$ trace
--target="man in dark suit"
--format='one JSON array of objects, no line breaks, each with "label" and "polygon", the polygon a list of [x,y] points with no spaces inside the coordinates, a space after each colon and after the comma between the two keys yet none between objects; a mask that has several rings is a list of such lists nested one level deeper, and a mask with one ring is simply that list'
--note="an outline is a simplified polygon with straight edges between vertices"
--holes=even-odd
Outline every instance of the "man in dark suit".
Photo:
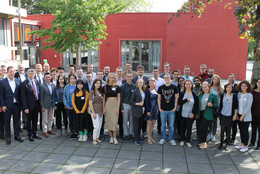
[{"label": "man in dark suit", "polygon": [[56,133],[52,131],[53,114],[55,103],[55,94],[54,85],[50,82],[51,78],[51,74],[49,73],[45,73],[44,76],[44,81],[40,87],[40,102],[42,113],[42,127],[44,135],[44,137],[48,138],[49,137],[48,133],[52,135],[56,135]]},{"label": "man in dark suit", "polygon": [[[4,129],[4,113],[2,112],[2,108],[1,99],[0,102],[0,138],[4,140],[6,140]],[[2,86],[1,79],[0,82],[0,93],[1,95]]]},{"label": "man in dark suit", "polygon": [[137,68],[137,76],[132,79],[132,82],[136,84],[137,79],[141,78],[144,80],[145,86],[148,82],[149,77],[148,79],[148,77],[143,75],[145,70],[145,69],[142,65],[138,65]]},{"label": "man in dark suit", "polygon": [[38,116],[39,108],[39,97],[40,95],[39,90],[39,86],[38,82],[34,79],[35,73],[33,69],[29,69],[27,75],[28,73],[28,79],[25,80],[21,85],[21,96],[22,108],[27,118],[27,129],[29,140],[29,141],[33,142],[35,137],[37,139],[42,139],[42,138],[38,136],[37,129]]},{"label": "man in dark suit", "polygon": [[[35,71],[36,73],[34,78],[36,79],[39,85],[40,85],[44,82],[44,78],[42,72],[42,65],[40,64],[36,64],[35,67]],[[40,108],[39,107],[40,119],[40,130],[42,130],[42,112]]]},{"label": "man in dark suit", "polygon": [[20,141],[18,142],[23,142],[19,135],[19,131],[20,113],[20,87],[21,81],[15,78],[14,79],[15,70],[13,66],[9,66],[7,69],[7,78],[2,80],[0,99],[1,101],[2,111],[4,112],[5,126],[6,138],[7,136],[6,144],[9,145],[11,144],[11,132],[10,123],[11,117],[13,114],[13,124],[14,128],[15,140]]},{"label": "man in dark suit", "polygon": [[84,88],[89,92],[90,92],[93,84],[93,77],[92,73],[88,72],[86,75],[87,80],[84,84]]}]

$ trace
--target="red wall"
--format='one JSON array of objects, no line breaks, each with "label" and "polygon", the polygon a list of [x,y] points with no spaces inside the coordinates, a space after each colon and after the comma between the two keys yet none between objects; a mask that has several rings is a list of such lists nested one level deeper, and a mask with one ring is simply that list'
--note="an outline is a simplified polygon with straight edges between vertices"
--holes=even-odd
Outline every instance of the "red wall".
[{"label": "red wall", "polygon": [[[247,40],[240,40],[238,34],[238,28],[234,14],[234,9],[230,10],[224,9],[225,2],[214,2],[205,8],[205,13],[199,18],[193,13],[182,14],[180,18],[174,18],[169,24],[168,21],[172,14],[170,13],[124,13],[106,16],[107,31],[108,35],[106,40],[100,45],[99,52],[99,68],[102,69],[106,65],[111,66],[111,71],[115,71],[116,67],[121,65],[120,40],[161,40],[161,70],[163,70],[163,63],[167,61],[171,64],[171,70],[176,69],[183,71],[183,67],[188,64],[191,68],[191,74],[195,75],[199,73],[199,65],[203,63],[208,65],[208,68],[213,67],[217,73],[223,78],[227,78],[228,74],[232,72],[236,74],[238,79],[245,79],[247,56]],[[47,50],[42,50],[42,59],[47,58],[52,68],[62,64],[62,55],[54,52],[52,49]],[[53,15],[32,15],[26,19],[41,20],[43,29],[51,26],[50,23],[53,18]],[[56,53],[57,59],[53,58]],[[171,43],[173,40],[173,46]]]}]

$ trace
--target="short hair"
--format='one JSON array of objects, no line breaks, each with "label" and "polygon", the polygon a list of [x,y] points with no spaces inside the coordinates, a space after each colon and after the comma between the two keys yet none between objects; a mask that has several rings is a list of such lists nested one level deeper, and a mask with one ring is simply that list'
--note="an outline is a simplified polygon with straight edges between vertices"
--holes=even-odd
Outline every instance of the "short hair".
[{"label": "short hair", "polygon": [[36,63],[35,68],[40,67],[42,68],[42,65],[41,64],[37,64]]},{"label": "short hair", "polygon": [[32,72],[34,72],[35,74],[35,70],[33,69],[29,69],[27,72],[27,73]]},{"label": "short hair", "polygon": [[13,68],[14,70],[14,67],[13,66],[9,66],[7,69],[7,73],[9,70],[9,69]]},{"label": "short hair", "polygon": [[128,64],[132,64],[131,63],[130,61],[126,61],[124,65]]},{"label": "short hair", "polygon": [[232,75],[236,78],[236,75],[234,73],[230,73],[228,76],[228,77]]},{"label": "short hair", "polygon": [[83,72],[83,69],[82,68],[78,68],[75,70],[82,70]]},{"label": "short hair", "polygon": [[153,67],[153,70],[159,70],[159,68],[157,67]]},{"label": "short hair", "polygon": [[52,75],[48,72],[47,71],[44,75],[44,77],[48,75],[50,75],[50,76]]},{"label": "short hair", "polygon": [[216,70],[213,68],[209,68],[208,71],[210,69],[214,71]]},{"label": "short hair", "polygon": [[102,70],[98,70],[97,73],[99,72],[103,73],[104,76],[104,71]]},{"label": "short hair", "polygon": [[207,69],[207,65],[205,64],[201,64],[200,67],[206,67]]},{"label": "short hair", "polygon": [[117,67],[116,70],[121,69],[122,71],[122,67]]},{"label": "short hair", "polygon": [[126,76],[128,74],[134,75],[133,74],[132,72],[126,72]]},{"label": "short hair", "polygon": [[69,65],[69,68],[72,67],[75,69],[76,69],[76,66],[73,64]]},{"label": "short hair", "polygon": [[88,75],[89,73],[92,77],[94,75],[90,72],[85,73]]},{"label": "short hair", "polygon": [[92,64],[88,64],[87,67],[92,66],[94,65]]},{"label": "short hair", "polygon": [[165,66],[166,65],[170,65],[170,63],[169,62],[165,62],[164,65]]},{"label": "short hair", "polygon": [[55,71],[57,72],[57,69],[56,68],[52,68],[51,70],[51,74],[54,70]]},{"label": "short hair", "polygon": [[110,65],[105,65],[104,68],[107,67],[111,68],[108,66]]},{"label": "short hair", "polygon": [[184,65],[184,69],[187,68],[191,69],[190,68],[187,64],[185,67]]},{"label": "short hair", "polygon": [[[228,93],[227,92],[226,88],[230,85],[232,88],[233,91],[233,85],[230,83],[228,83],[224,85],[224,93]],[[231,93],[232,93],[232,92],[231,91]]]},{"label": "short hair", "polygon": [[6,67],[6,65],[1,65],[1,69],[2,68]]},{"label": "short hair", "polygon": [[175,74],[173,73],[178,72],[180,75],[180,71],[178,69],[174,69],[176,70],[173,70],[172,74]]},{"label": "short hair", "polygon": [[137,67],[137,71],[138,69],[142,69],[145,70],[144,66],[140,65],[138,65]]},{"label": "short hair", "polygon": [[237,84],[236,91],[241,92],[242,92],[241,87],[242,84],[246,84],[248,88],[247,91],[247,93],[251,93],[253,90],[251,84],[246,80],[241,81],[238,85]]},{"label": "short hair", "polygon": [[171,74],[170,73],[166,73],[165,72],[164,77],[167,75],[169,75],[171,78]]},{"label": "short hair", "polygon": [[197,76],[196,75],[193,79],[193,80],[198,79],[199,79],[200,83],[202,81],[201,77]]}]

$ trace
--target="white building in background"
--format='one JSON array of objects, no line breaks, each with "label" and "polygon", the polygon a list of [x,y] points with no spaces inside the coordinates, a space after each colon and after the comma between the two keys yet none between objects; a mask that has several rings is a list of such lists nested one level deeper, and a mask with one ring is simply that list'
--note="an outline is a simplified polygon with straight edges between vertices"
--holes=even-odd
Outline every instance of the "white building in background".
[{"label": "white building in background", "polygon": [[[15,66],[20,61],[12,61],[15,59],[14,54],[14,50],[11,31],[12,23],[10,22],[13,17],[18,17],[18,8],[10,5],[11,0],[1,0],[0,11],[0,65],[3,64],[7,65],[8,66],[12,65]],[[23,17],[27,17],[27,10],[25,9],[21,9],[21,16]]]}]

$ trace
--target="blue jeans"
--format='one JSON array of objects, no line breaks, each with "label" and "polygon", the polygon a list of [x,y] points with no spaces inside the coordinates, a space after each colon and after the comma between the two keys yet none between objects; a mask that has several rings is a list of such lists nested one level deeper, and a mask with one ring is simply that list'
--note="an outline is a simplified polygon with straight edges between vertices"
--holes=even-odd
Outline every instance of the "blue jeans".
[{"label": "blue jeans", "polygon": [[169,111],[164,111],[160,113],[161,123],[161,138],[165,140],[166,140],[166,124],[168,118],[169,124],[169,141],[173,140],[174,138],[174,124],[175,116],[175,112]]}]

